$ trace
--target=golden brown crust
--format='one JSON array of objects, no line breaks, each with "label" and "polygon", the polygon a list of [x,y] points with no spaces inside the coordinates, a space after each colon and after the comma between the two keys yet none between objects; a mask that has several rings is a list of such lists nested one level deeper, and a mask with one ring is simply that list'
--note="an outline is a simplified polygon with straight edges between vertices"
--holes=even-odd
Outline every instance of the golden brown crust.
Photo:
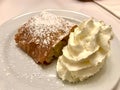
[{"label": "golden brown crust", "polygon": [[15,36],[15,40],[17,44],[18,42],[18,46],[22,49],[36,61],[37,64],[39,62],[43,64],[45,62],[50,63],[51,61],[51,55],[49,54],[53,53],[53,51],[52,49],[62,40],[67,36],[69,35],[70,31],[74,25],[74,24],[58,16],[54,15],[50,13],[44,12],[42,12],[38,15],[34,16],[30,19],[20,28],[19,28],[18,32]]}]

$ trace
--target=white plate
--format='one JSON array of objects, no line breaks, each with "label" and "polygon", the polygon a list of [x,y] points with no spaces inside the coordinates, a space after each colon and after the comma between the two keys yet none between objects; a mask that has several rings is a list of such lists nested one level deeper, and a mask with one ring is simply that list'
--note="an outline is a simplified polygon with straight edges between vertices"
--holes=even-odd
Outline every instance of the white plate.
[{"label": "white plate", "polygon": [[[56,61],[55,61],[51,64],[47,66],[45,66],[37,65],[29,56],[16,46],[16,44],[14,40],[14,36],[17,31],[18,27],[20,27],[24,22],[28,20],[28,18],[40,12],[36,12],[34,13],[30,13],[19,16],[14,18],[3,24],[0,28],[0,90],[110,90],[116,83],[117,82],[120,75],[120,64],[119,66],[120,60],[120,46],[118,41],[116,37],[112,40],[111,47],[111,55],[108,59],[106,64],[103,68],[98,74],[93,77],[92,77],[85,81],[75,84],[64,83],[59,79],[57,78],[56,73],[55,67],[56,65]],[[48,11],[55,14],[65,17],[70,20],[77,23],[86,18],[88,18],[88,16],[81,13],[73,12],[74,11],[56,10],[46,10]],[[77,21],[77,22],[75,21],[76,19]]]}]

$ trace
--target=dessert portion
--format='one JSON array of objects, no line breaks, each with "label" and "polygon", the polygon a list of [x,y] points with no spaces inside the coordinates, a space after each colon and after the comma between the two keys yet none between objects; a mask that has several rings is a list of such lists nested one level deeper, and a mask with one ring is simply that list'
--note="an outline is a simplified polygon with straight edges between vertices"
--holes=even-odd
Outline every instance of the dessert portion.
[{"label": "dessert portion", "polygon": [[19,47],[23,50],[34,59],[36,63],[42,63],[40,64],[46,63],[50,63],[53,58],[57,58],[58,56],[62,54],[62,51],[61,51],[63,47],[64,46],[66,45],[68,40],[68,36],[72,29],[72,28],[76,25],[66,20],[59,16],[57,16],[53,14],[46,12],[44,12],[44,11],[39,14],[32,17],[23,25],[20,27],[16,35],[15,36],[15,40]]},{"label": "dessert portion", "polygon": [[102,68],[105,63],[106,59],[107,56],[110,51],[110,40],[112,39],[112,35],[113,35],[111,26],[105,25],[105,23],[101,21],[99,22],[94,21],[92,18],[90,19],[89,19],[80,23],[80,25],[74,29],[74,32],[71,32],[69,37],[68,44],[64,47],[62,51],[63,51],[63,55],[62,55],[58,58],[57,65],[57,73],[60,78],[64,81],[65,80],[71,82],[75,82],[82,81],[95,74]]}]

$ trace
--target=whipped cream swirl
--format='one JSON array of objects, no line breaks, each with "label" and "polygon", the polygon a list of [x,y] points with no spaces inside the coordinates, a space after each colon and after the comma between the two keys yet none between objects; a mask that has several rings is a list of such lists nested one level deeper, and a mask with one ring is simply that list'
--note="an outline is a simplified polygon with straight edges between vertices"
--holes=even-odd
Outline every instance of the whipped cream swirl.
[{"label": "whipped cream swirl", "polygon": [[74,32],[71,32],[69,37],[68,44],[68,45],[64,47],[62,51],[63,51],[63,55],[58,58],[57,67],[57,71],[58,75],[62,80],[66,80],[70,82],[73,82],[82,81],[87,78],[94,75],[96,73],[102,68],[105,62],[107,56],[110,50],[110,41],[113,35],[111,26],[105,25],[103,21],[96,22],[91,18],[87,20],[80,23],[80,25],[74,29]]}]

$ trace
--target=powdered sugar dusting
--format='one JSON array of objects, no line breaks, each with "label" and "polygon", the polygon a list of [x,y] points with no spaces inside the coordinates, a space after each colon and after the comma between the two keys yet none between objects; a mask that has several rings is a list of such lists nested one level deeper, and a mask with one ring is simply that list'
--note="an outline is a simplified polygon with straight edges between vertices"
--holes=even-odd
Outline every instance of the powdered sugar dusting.
[{"label": "powdered sugar dusting", "polygon": [[56,41],[62,38],[62,37],[60,38],[59,38],[62,34],[63,36],[63,37],[67,34],[69,33],[69,30],[73,24],[71,22],[67,21],[61,17],[55,15],[47,12],[42,11],[44,12],[41,12],[41,13],[37,15],[32,17],[28,22],[28,24],[26,24],[26,27],[29,27],[29,31],[33,38],[31,41],[31,42],[34,41],[38,44],[41,44],[41,47],[43,47],[47,46],[51,44],[53,45]]}]

